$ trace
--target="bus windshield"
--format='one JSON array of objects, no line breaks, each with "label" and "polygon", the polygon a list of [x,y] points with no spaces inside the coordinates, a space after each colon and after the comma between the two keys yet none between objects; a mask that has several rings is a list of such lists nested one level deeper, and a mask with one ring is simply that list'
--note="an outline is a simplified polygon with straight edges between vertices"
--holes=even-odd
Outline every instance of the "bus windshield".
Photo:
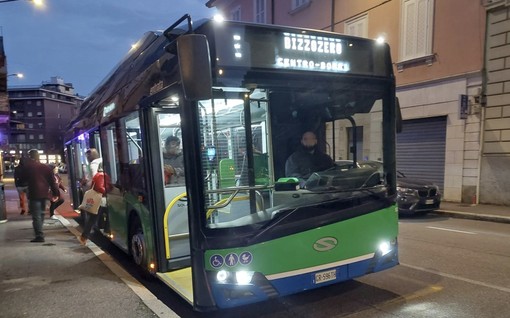
[{"label": "bus windshield", "polygon": [[[360,165],[356,162],[361,159],[382,161],[382,128],[380,123],[384,93],[380,86],[371,83],[369,79],[346,82],[329,80],[321,83],[288,80],[285,87],[272,85],[249,90],[237,87],[214,87],[214,99],[199,102],[201,133],[203,140],[203,160],[206,200],[206,223],[208,228],[217,229],[246,226],[248,231],[260,228],[283,217],[289,222],[325,215],[341,216],[342,212],[370,201],[385,200],[386,188],[384,171],[368,165]],[[303,134],[315,137],[315,146],[307,148],[303,145]],[[347,144],[346,149],[334,146],[339,144]],[[293,218],[286,217],[292,213]],[[292,172],[294,163],[296,170]]]}]

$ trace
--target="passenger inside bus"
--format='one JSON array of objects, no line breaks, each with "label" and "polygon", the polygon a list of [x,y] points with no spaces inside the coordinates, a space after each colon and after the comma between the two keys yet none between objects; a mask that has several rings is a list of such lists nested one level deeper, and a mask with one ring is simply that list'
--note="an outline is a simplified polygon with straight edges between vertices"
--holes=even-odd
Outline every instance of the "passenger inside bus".
[{"label": "passenger inside bus", "polygon": [[307,131],[302,136],[300,145],[294,153],[290,155],[285,164],[285,173],[286,177],[295,177],[299,179],[301,188],[305,186],[306,181],[314,172],[323,171],[328,169],[334,167],[334,163],[330,156],[320,151],[317,147],[317,138],[315,133],[311,131]]},{"label": "passenger inside bus", "polygon": [[169,135],[165,141],[164,154],[163,152],[164,168],[164,172],[165,184],[185,184],[184,174],[184,170],[183,157],[180,147],[181,141],[177,136]]}]

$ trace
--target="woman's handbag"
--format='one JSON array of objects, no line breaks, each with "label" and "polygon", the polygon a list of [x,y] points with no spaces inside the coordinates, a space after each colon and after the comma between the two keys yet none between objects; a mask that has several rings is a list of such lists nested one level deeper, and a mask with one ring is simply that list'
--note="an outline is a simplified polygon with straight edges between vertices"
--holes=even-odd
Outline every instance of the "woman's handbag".
[{"label": "woman's handbag", "polygon": [[103,195],[100,193],[94,190],[92,185],[92,188],[88,190],[84,193],[84,196],[82,202],[79,207],[79,209],[86,211],[93,214],[97,214],[100,206]]}]

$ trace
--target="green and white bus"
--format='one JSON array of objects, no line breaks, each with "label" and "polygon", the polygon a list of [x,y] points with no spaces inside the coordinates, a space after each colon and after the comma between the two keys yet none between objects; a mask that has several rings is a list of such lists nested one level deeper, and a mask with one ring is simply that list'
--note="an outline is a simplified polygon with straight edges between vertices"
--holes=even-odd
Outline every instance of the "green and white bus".
[{"label": "green and white bus", "polygon": [[[396,190],[395,139],[398,108],[389,46],[371,40],[315,30],[214,20],[193,21],[186,14],[164,32],[148,32],[84,102],[66,137],[66,148],[74,207],[79,205],[83,190],[79,186],[86,166],[85,151],[93,147],[100,151],[104,168],[112,183],[107,195],[108,235],[112,242],[131,256],[140,268],[156,276],[189,302],[195,310],[205,311],[248,304],[344,281],[398,265],[398,217],[394,203]],[[305,184],[285,175],[285,161],[300,143],[301,134],[306,131],[316,132],[319,148],[336,161],[349,159],[352,164],[339,164],[325,171],[314,172]],[[164,166],[164,142],[170,136],[179,137],[184,165],[184,177],[169,183]],[[360,158],[382,162],[381,170],[355,164]]]}]

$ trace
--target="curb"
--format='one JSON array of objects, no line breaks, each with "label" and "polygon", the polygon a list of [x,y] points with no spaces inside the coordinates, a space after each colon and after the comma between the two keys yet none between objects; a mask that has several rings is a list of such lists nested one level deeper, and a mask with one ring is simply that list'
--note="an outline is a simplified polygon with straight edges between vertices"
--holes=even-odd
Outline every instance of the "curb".
[{"label": "curb", "polygon": [[510,217],[497,215],[480,214],[474,213],[455,211],[447,210],[443,210],[439,209],[439,210],[432,211],[429,213],[432,213],[446,215],[457,218],[459,218],[477,220],[493,222],[502,223],[510,223]]}]

